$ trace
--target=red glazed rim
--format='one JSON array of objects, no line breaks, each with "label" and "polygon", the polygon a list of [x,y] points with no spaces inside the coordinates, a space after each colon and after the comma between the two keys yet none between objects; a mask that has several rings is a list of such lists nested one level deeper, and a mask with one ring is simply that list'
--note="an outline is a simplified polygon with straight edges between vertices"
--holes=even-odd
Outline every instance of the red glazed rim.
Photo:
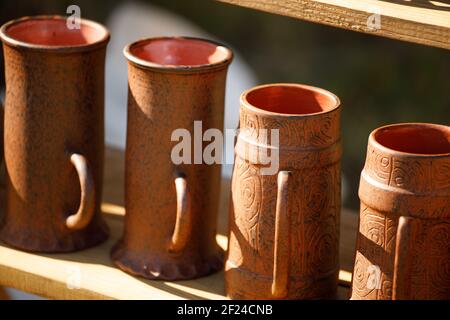
[{"label": "red glazed rim", "polygon": [[[60,16],[43,15],[41,16],[35,16],[25,17],[7,22],[0,29],[0,37],[3,42],[11,46],[39,51],[44,51],[61,52],[65,53],[70,52],[81,52],[105,46],[108,42],[110,38],[109,32],[106,27],[99,23],[90,20],[80,19],[81,23],[81,28],[76,30],[62,29],[52,30],[48,28],[56,27],[55,22],[61,22],[66,23],[68,17]],[[31,36],[26,34],[20,30],[20,25],[31,24],[34,25],[24,29],[34,32]],[[55,37],[56,31],[60,32],[62,30],[68,34],[59,34],[58,36],[65,40],[59,44]],[[46,32],[38,29],[39,22],[47,22]],[[46,37],[49,31],[52,31],[53,38]],[[15,35],[11,35],[11,29],[17,28]],[[29,38],[38,39],[30,42]],[[53,26],[49,25],[49,22],[54,24]]]},{"label": "red glazed rim", "polygon": [[[369,138],[369,142],[373,144],[373,146],[386,153],[394,155],[401,155],[407,157],[424,157],[428,158],[433,157],[450,157],[450,127],[445,125],[426,123],[399,123],[397,124],[391,124],[378,128],[371,132]],[[422,147],[416,145],[412,146],[409,142],[418,142],[422,144],[423,148],[430,151],[428,152],[408,151],[409,148],[411,150]],[[398,140],[393,142],[379,141],[386,138],[381,137],[387,134],[397,134],[397,137],[390,137]],[[414,136],[411,130],[415,129],[417,129],[418,136]],[[400,133],[406,129],[410,131],[408,132]],[[423,136],[427,132],[428,137]],[[436,141],[438,137],[441,141]],[[404,135],[400,137],[399,133]],[[434,134],[433,138],[430,134]],[[438,134],[440,137],[435,136]]]},{"label": "red glazed rim", "polygon": [[[240,99],[242,106],[256,113],[266,116],[283,118],[288,117],[292,119],[319,116],[335,111],[340,108],[340,100],[336,95],[326,90],[316,87],[307,85],[292,83],[277,83],[273,84],[267,84],[254,87],[241,94]],[[272,101],[279,102],[278,104],[270,104],[270,96],[273,96]]]},{"label": "red glazed rim", "polygon": [[198,38],[190,37],[157,37],[155,38],[148,38],[139,40],[126,46],[123,51],[126,58],[131,62],[141,67],[166,72],[197,72],[226,67],[230,64],[233,58],[233,52],[229,48],[222,44],[214,41]]}]

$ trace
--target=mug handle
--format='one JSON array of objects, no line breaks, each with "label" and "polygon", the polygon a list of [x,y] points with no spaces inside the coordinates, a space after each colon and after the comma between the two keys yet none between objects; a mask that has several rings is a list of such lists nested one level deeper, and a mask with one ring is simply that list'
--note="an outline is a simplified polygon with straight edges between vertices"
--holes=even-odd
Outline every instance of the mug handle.
[{"label": "mug handle", "polygon": [[279,171],[277,178],[277,183],[278,187],[276,207],[275,224],[274,256],[273,279],[271,290],[272,296],[275,298],[282,298],[286,296],[288,292],[289,264],[290,246],[290,221],[288,203],[289,182],[291,175],[291,171]]},{"label": "mug handle", "polygon": [[171,240],[169,247],[169,251],[174,252],[179,252],[183,250],[186,246],[189,240],[191,234],[192,228],[192,214],[190,202],[190,195],[188,186],[186,178],[182,174],[175,179],[176,192],[177,196],[177,206],[176,221],[174,231],[172,235]]},{"label": "mug handle", "polygon": [[395,300],[404,299],[406,291],[405,284],[407,287],[408,283],[409,273],[407,269],[408,264],[409,245],[409,241],[411,234],[411,230],[412,226],[411,222],[412,218],[404,216],[400,216],[397,229],[396,238],[393,278],[392,299]]},{"label": "mug handle", "polygon": [[82,154],[72,153],[70,156],[70,161],[75,168],[79,178],[81,193],[80,205],[78,211],[74,214],[67,217],[66,222],[67,227],[72,230],[79,230],[85,228],[91,221],[94,215],[96,198],[95,191],[95,185],[92,173],[86,158]]}]

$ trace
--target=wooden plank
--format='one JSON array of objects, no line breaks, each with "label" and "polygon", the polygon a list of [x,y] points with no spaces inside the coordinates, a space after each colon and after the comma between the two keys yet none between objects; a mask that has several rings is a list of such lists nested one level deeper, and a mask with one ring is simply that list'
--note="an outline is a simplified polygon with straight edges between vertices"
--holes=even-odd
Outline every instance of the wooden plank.
[{"label": "wooden plank", "polygon": [[[50,298],[61,299],[224,299],[223,271],[210,276],[195,280],[171,282],[159,281],[150,281],[133,277],[113,267],[109,257],[109,252],[122,233],[124,209],[123,204],[123,153],[113,149],[107,149],[106,153],[104,198],[105,202],[101,207],[111,231],[111,236],[109,240],[101,245],[87,250],[68,254],[33,254],[13,249],[0,243],[0,285],[11,287],[31,293]],[[344,210],[342,214],[341,238],[341,261],[342,269],[340,275],[342,285],[339,289],[339,298],[348,299],[350,274],[353,263],[354,242],[357,221],[356,215],[348,211]],[[225,179],[222,188],[221,211],[219,221],[219,229],[218,242],[224,249],[227,244],[225,223],[228,210],[229,186],[229,180]]]},{"label": "wooden plank", "polygon": [[[69,254],[33,254],[12,249],[4,245],[0,245],[0,283],[5,286],[10,287],[49,298],[62,299],[224,299],[223,271],[210,276],[195,280],[171,282],[157,281],[150,281],[130,276],[113,267],[109,258],[109,252],[113,245],[118,239],[122,231],[122,215],[108,209],[117,207],[106,203],[103,208],[112,233],[110,239],[102,245],[86,250]],[[345,299],[348,295],[348,281],[350,281],[350,274],[348,270],[341,270],[340,279],[346,284],[339,290],[340,298]],[[226,237],[218,234],[218,241],[222,247],[226,248]],[[343,216],[345,220],[348,214],[346,213]],[[353,249],[348,247],[344,252]]]},{"label": "wooden plank", "polygon": [[[106,243],[90,249],[71,254],[34,254],[23,252],[4,246],[0,246],[0,283],[6,287],[10,287],[49,298],[62,299],[213,299],[223,298],[223,283],[222,279],[223,273],[219,273],[198,280],[177,282],[149,281],[130,276],[113,267],[108,254],[122,231],[122,218],[105,212],[108,224],[111,229],[111,237]],[[221,245],[226,244],[226,238],[220,235],[218,239]]]},{"label": "wooden plank", "polygon": [[450,4],[448,0],[435,1],[415,0],[411,1],[389,0],[217,0],[223,2],[272,13],[355,31],[446,49],[450,49]]}]

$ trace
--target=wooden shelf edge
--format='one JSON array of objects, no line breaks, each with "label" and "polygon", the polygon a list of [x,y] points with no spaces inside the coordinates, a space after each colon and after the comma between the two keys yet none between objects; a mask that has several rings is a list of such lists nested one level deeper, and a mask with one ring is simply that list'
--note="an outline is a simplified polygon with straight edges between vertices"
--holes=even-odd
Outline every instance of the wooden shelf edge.
[{"label": "wooden shelf edge", "polygon": [[[104,203],[103,208],[107,222],[111,230],[111,236],[109,240],[97,247],[69,254],[35,254],[19,251],[4,245],[0,243],[0,285],[13,288],[52,299],[129,299],[134,300],[151,299],[226,299],[224,294],[223,271],[212,275],[194,280],[169,282],[159,281],[151,281],[131,276],[114,267],[109,258],[109,251],[122,233],[123,207]],[[351,280],[351,273],[347,270],[341,270],[339,275],[340,281],[339,298],[344,300],[347,296]],[[218,234],[217,241],[226,250],[227,237]],[[345,212],[343,220],[348,220]],[[76,276],[78,271],[78,286]],[[345,221],[343,227],[345,231]]]},{"label": "wooden shelf edge", "polygon": [[[446,49],[450,49],[450,7],[439,7],[435,4],[430,3],[425,8],[406,3],[392,3],[395,1],[363,0],[245,0],[216,0],[226,3],[254,9],[279,15],[287,16],[308,21],[364,33],[430,46]],[[369,18],[375,14],[379,14],[380,28],[370,28],[367,23]]]}]

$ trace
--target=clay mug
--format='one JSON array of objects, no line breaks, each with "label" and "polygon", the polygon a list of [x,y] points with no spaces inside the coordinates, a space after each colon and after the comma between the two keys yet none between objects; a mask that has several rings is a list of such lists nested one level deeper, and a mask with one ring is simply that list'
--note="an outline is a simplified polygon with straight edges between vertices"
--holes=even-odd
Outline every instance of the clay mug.
[{"label": "clay mug", "polygon": [[223,265],[223,251],[216,242],[216,225],[220,187],[220,164],[206,164],[203,160],[195,161],[194,156],[186,161],[180,162],[172,160],[172,153],[180,138],[173,139],[173,134],[180,130],[192,137],[192,141],[197,138],[194,121],[201,121],[202,131],[212,128],[222,130],[223,123],[225,86],[227,71],[233,55],[231,50],[220,44],[208,40],[178,37],[163,37],[141,40],[129,45],[123,50],[128,62],[128,77],[129,81],[125,187],[125,230],[122,238],[112,251],[112,259],[118,267],[129,273],[151,279],[162,279],[166,280],[187,279],[203,276],[220,269]]},{"label": "clay mug", "polygon": [[[270,84],[253,88],[243,93],[240,99],[240,130],[235,147],[236,154],[232,182],[232,202],[230,213],[229,249],[225,267],[226,294],[233,299],[308,299],[331,298],[336,295],[339,267],[338,254],[340,215],[340,159],[341,155],[340,124],[340,101],[335,95],[323,89],[297,84]],[[262,171],[269,168],[266,156],[270,148],[272,154],[278,152],[278,170],[272,172]],[[278,146],[274,142],[276,138],[268,138],[274,128],[278,135]]]},{"label": "clay mug", "polygon": [[369,137],[366,162],[361,175],[359,195],[361,201],[360,220],[352,287],[351,299],[450,299],[450,127],[442,125],[421,123],[406,123],[385,126],[374,130]]},{"label": "clay mug", "polygon": [[[3,137],[4,127],[4,108],[1,102],[0,103],[0,137],[2,137]],[[4,157],[3,139],[1,138],[0,141],[0,165],[3,161]]]},{"label": "clay mug", "polygon": [[5,216],[0,229],[0,238],[12,246],[29,251],[52,252],[68,252],[92,246],[107,238],[107,228],[100,215],[102,187],[104,136],[104,67],[106,46],[109,40],[109,32],[100,24],[86,20],[80,20],[79,28],[69,28],[65,17],[57,16],[37,16],[11,21],[1,27],[0,34],[4,48],[6,85],[4,143],[7,180],[7,203]]}]

